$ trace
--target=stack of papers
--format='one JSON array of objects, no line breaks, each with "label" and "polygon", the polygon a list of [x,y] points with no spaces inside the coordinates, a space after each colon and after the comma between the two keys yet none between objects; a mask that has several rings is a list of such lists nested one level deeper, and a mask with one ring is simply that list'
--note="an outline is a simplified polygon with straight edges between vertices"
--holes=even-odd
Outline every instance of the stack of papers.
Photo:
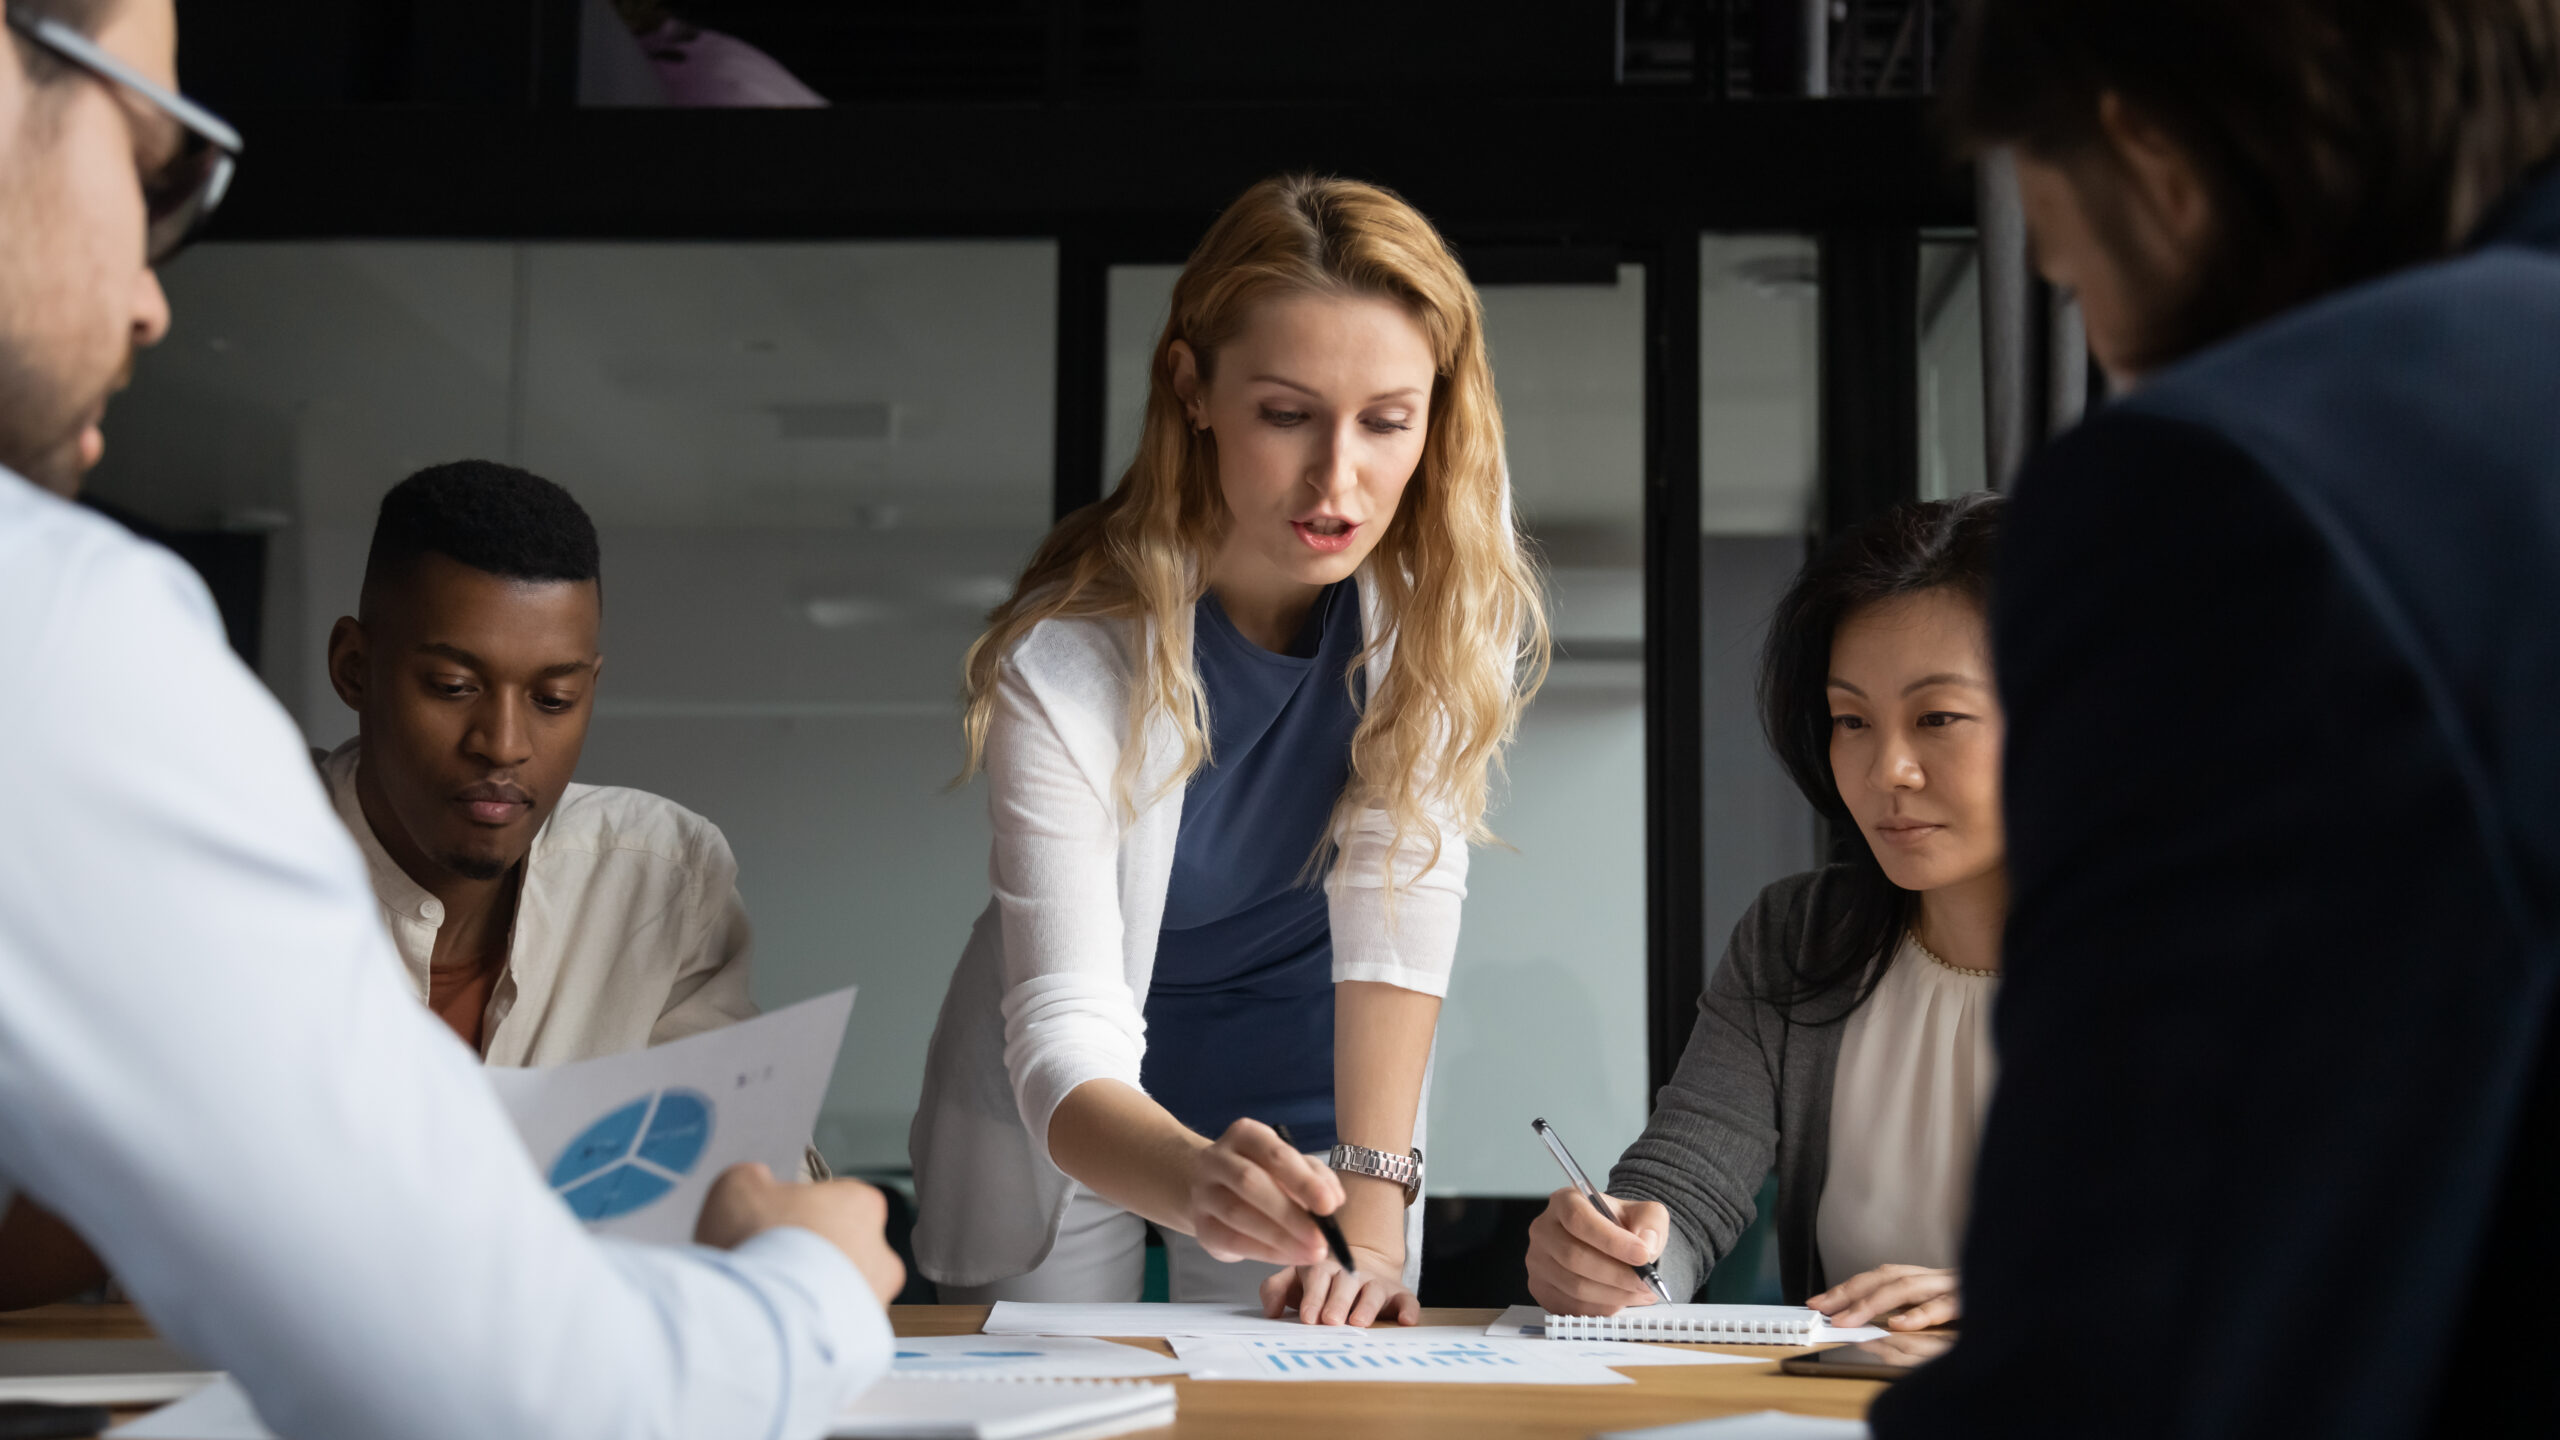
[{"label": "stack of papers", "polygon": [[[876,1440],[1094,1440],[1171,1423],[1177,1402],[1171,1386],[1131,1381],[974,1380],[954,1378],[890,1379],[872,1386],[841,1414],[831,1435]],[[108,1440],[275,1440],[238,1386],[226,1377],[163,1409],[109,1432]]]},{"label": "stack of papers", "polygon": [[218,1371],[161,1340],[129,1340],[20,1341],[0,1344],[0,1401],[30,1401],[64,1405],[126,1406],[163,1403],[192,1392],[217,1378]]},{"label": "stack of papers", "polygon": [[263,1424],[246,1395],[229,1377],[224,1375],[181,1400],[108,1432],[104,1440],[275,1440],[273,1433]]},{"label": "stack of papers", "polygon": [[829,1433],[850,1440],[1094,1440],[1167,1425],[1176,1417],[1176,1391],[1168,1385],[1122,1382],[1066,1384],[895,1378],[876,1384],[859,1399]]}]

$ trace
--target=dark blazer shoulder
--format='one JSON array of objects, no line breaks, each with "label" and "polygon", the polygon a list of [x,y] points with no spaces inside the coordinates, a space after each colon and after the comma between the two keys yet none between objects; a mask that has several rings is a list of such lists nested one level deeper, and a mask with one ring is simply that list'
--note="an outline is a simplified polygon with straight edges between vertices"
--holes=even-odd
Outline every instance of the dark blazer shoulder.
[{"label": "dark blazer shoulder", "polygon": [[2242,452],[2319,550],[2322,564],[2423,688],[2487,835],[2506,908],[2529,932],[2560,933],[2560,905],[2549,877],[2560,872],[2560,819],[2528,798],[2560,793],[2560,753],[2541,741],[2560,683],[2560,652],[2544,642],[2547,620],[2560,606],[2560,422],[2560,252],[2500,243],[2339,293],[2238,337],[2174,369],[2124,403],[2129,416],[2188,428]]},{"label": "dark blazer shoulder", "polygon": [[2195,424],[2246,452],[2315,516],[2337,507],[2346,521],[2332,538],[2356,529],[2353,511],[2414,498],[2441,512],[2441,487],[2410,484],[2411,476],[2458,470],[2520,483],[2475,485],[2465,497],[2476,507],[2496,507],[2548,475],[2552,464],[2552,392],[2560,373],[2560,254],[2501,244],[2396,273],[2335,293],[2226,340],[2169,369],[2111,410]]}]

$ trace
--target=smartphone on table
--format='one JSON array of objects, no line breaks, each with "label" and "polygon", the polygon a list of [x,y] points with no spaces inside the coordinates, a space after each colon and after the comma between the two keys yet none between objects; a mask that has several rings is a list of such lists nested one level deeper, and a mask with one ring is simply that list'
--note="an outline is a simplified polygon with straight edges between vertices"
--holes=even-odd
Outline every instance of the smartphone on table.
[{"label": "smartphone on table", "polygon": [[1936,1330],[1889,1335],[1865,1341],[1841,1345],[1785,1359],[1779,1364],[1782,1372],[1796,1375],[1888,1380],[1896,1380],[1945,1353],[1957,1340],[1953,1331]]}]

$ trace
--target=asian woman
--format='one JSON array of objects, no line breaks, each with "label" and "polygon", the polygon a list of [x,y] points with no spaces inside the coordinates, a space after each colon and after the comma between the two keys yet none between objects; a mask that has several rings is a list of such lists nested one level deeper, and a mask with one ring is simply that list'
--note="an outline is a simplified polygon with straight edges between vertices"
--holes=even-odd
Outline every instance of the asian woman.
[{"label": "asian woman", "polygon": [[1788,1299],[1825,1312],[1833,1324],[1915,1329],[1953,1321],[1961,1309],[1957,1261],[1977,1137],[1995,1076],[1988,1017],[1998,981],[2008,885],[1999,786],[2003,717],[1993,683],[1985,611],[2003,502],[1990,493],[1898,507],[1851,532],[1806,566],[1778,606],[1764,647],[1760,699],[1765,731],[1796,784],[1836,830],[1857,835],[1842,862],[1769,885],[1740,923],[1709,985],[1689,1044],[1645,1131],[1616,1166],[1609,1185],[1625,1228],[1608,1224],[1572,1189],[1558,1190],[1531,1230],[1531,1294],[1552,1313],[1602,1314],[1655,1301],[1630,1266],[1653,1259],[1671,1296],[1688,1300],[1752,1222],[1763,1179],[1775,1165],[1781,1285]]}]

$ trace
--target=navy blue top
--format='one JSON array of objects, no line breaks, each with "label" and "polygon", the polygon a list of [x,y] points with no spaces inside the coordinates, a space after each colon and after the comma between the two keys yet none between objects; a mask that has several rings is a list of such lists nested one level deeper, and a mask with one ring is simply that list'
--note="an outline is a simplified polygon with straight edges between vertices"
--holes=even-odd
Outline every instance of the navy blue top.
[{"label": "navy blue top", "polygon": [[1241,635],[1212,593],[1195,608],[1195,657],[1207,699],[1212,758],[1188,784],[1145,1014],[1148,1036],[1141,1077],[1147,1092],[1192,1130],[1214,1138],[1239,1117],[1270,1123],[1302,1151],[1334,1145],[1332,950],[1326,897],[1308,867],[1346,782],[1357,710],[1343,679],[1364,641],[1357,582],[1346,579],[1323,590],[1288,654],[1274,654]]}]

